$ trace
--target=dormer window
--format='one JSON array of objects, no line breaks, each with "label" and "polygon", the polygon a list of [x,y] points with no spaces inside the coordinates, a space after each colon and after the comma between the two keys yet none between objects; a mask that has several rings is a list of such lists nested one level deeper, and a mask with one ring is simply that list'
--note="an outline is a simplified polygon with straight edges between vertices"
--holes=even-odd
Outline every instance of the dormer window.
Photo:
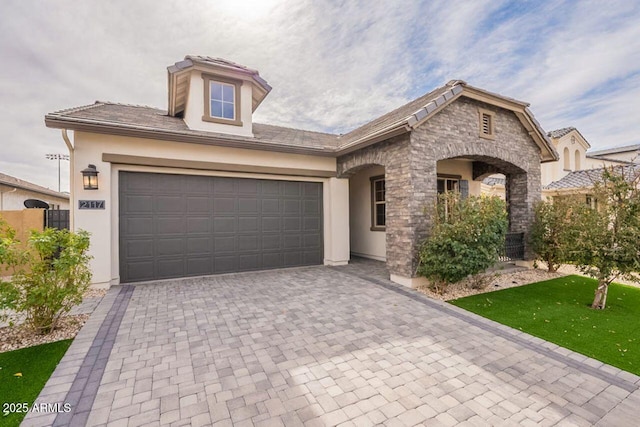
[{"label": "dormer window", "polygon": [[217,76],[203,74],[204,84],[204,102],[205,100],[203,120],[205,121],[223,124],[228,124],[238,126],[242,126],[242,122],[240,119],[240,94],[241,82],[233,80],[221,78]]}]

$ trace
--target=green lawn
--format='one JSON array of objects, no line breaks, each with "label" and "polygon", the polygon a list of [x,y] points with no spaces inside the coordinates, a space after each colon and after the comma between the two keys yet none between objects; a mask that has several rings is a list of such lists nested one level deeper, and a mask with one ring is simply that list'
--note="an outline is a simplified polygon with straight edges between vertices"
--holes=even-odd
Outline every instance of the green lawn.
[{"label": "green lawn", "polygon": [[562,346],[640,376],[640,288],[616,284],[610,284],[606,310],[590,310],[597,282],[592,279],[574,275],[518,287],[473,296],[450,301],[454,305]]},{"label": "green lawn", "polygon": [[[30,407],[42,389],[73,340],[64,340],[8,352],[0,353],[0,403],[3,409],[0,413],[0,426],[18,426],[26,414],[14,412],[16,408],[7,405],[27,403]],[[5,415],[5,410],[13,412]],[[44,402],[48,404],[57,402]]]}]

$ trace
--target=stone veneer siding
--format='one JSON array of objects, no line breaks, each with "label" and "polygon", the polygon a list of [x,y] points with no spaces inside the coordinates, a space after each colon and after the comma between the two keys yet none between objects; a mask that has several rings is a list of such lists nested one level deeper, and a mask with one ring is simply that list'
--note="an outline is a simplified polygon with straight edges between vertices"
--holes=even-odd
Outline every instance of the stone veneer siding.
[{"label": "stone veneer siding", "polygon": [[[417,266],[417,252],[422,241],[426,238],[430,225],[429,216],[424,214],[435,204],[437,193],[437,161],[464,157],[475,161],[474,170],[482,171],[474,178],[480,180],[490,173],[502,172],[507,176],[506,188],[510,214],[510,232],[525,232],[525,240],[533,220],[533,206],[540,198],[541,191],[540,160],[540,150],[513,112],[466,98],[460,97],[407,135],[390,139],[338,158],[338,176],[348,176],[369,165],[381,165],[385,167],[387,203],[387,224],[386,228],[387,266],[390,273],[405,277],[414,277]],[[494,112],[494,139],[479,138],[479,107]],[[524,254],[528,260],[532,255],[527,247]]]}]

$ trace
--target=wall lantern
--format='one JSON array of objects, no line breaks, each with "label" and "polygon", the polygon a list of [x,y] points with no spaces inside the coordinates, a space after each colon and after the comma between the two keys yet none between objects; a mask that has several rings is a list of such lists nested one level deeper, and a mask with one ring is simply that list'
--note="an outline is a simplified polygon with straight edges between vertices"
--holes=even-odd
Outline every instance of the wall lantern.
[{"label": "wall lantern", "polygon": [[95,165],[89,163],[88,167],[81,171],[83,178],[83,185],[85,190],[98,190],[98,172]]}]

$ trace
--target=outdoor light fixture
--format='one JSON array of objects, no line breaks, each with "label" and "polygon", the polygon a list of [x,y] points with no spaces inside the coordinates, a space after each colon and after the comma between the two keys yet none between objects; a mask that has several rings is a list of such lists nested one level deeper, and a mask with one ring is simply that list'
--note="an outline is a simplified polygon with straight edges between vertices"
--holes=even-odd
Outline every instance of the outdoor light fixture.
[{"label": "outdoor light fixture", "polygon": [[89,163],[88,167],[82,170],[81,173],[83,177],[83,185],[85,190],[98,190],[98,172],[95,165]]}]

